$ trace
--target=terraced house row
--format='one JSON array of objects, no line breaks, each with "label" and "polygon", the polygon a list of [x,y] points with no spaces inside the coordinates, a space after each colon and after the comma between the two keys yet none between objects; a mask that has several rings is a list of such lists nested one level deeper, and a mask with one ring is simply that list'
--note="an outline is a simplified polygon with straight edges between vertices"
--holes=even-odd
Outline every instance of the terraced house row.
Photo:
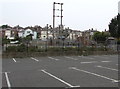
[{"label": "terraced house row", "polygon": [[[32,39],[31,43],[36,44],[41,44],[45,42],[47,42],[47,44],[52,46],[55,45],[53,46],[58,46],[63,45],[63,43],[64,41],[64,45],[70,46],[71,45],[84,45],[89,46],[93,44],[94,43],[95,45],[95,41],[92,38],[92,37],[95,32],[97,32],[97,30],[95,30],[91,29],[82,31],[78,30],[71,29],[69,28],[70,27],[66,28],[62,26],[59,26],[53,29],[51,26],[52,25],[48,25],[44,27],[42,27],[37,25],[33,27],[29,27],[31,26],[25,28],[21,27],[18,25],[19,26],[12,27],[2,28],[1,26],[0,31],[0,36],[3,38],[9,39],[11,44],[17,43],[18,41],[14,39],[19,38],[24,38],[30,35],[31,35]],[[110,32],[106,31],[104,32],[108,33]]]}]

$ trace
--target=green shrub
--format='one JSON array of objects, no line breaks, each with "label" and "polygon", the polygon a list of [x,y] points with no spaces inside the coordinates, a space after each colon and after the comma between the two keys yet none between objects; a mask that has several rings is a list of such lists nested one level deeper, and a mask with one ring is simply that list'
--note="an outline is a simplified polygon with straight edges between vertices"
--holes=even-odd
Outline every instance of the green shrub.
[{"label": "green shrub", "polygon": [[8,46],[6,49],[7,52],[17,52],[17,47],[15,46]]},{"label": "green shrub", "polygon": [[23,52],[27,51],[27,46],[23,44],[19,45],[21,46],[17,46],[17,51],[19,52]]},{"label": "green shrub", "polygon": [[53,51],[58,52],[59,51],[63,51],[63,48],[57,47],[50,47],[52,48],[47,48],[47,51]]},{"label": "green shrub", "polygon": [[68,47],[64,48],[64,51],[76,51],[78,50],[74,47]]}]

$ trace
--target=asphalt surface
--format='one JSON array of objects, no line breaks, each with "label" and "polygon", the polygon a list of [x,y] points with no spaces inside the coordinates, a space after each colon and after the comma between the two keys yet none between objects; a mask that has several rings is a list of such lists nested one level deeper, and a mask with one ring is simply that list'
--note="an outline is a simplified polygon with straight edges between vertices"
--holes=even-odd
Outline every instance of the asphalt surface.
[{"label": "asphalt surface", "polygon": [[100,56],[66,56],[40,57],[20,58],[12,58],[2,59],[2,87],[118,87],[119,80],[118,77],[118,55],[102,55]]}]

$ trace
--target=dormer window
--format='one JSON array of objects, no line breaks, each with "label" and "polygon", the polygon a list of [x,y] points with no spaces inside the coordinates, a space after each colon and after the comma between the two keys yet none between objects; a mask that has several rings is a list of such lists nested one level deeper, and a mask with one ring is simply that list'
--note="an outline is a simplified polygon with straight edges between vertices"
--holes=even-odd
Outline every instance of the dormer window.
[{"label": "dormer window", "polygon": [[27,33],[30,33],[30,31],[27,31]]}]

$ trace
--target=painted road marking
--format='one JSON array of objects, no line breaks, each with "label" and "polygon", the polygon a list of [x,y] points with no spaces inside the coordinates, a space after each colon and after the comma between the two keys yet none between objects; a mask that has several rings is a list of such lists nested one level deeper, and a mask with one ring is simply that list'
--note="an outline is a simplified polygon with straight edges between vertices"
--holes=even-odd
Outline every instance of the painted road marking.
[{"label": "painted road marking", "polygon": [[109,57],[102,56],[101,58],[109,59]]},{"label": "painted road marking", "polygon": [[102,56],[97,55],[92,57],[96,57],[100,58]]},{"label": "painted road marking", "polygon": [[111,56],[113,55],[109,56],[112,57],[116,59],[118,59],[118,55],[116,56]]},{"label": "painted road marking", "polygon": [[80,62],[81,64],[92,63],[97,63],[97,61],[92,61],[88,62]]},{"label": "painted road marking", "polygon": [[100,61],[103,62],[112,62],[110,61]]},{"label": "painted road marking", "polygon": [[[1,74],[5,74],[5,72],[0,72]],[[11,72],[6,72],[9,73]]]},{"label": "painted road marking", "polygon": [[71,58],[73,57],[64,56],[64,57],[70,59],[77,60],[79,59]]},{"label": "painted road marking", "polygon": [[119,56],[115,55],[117,56],[111,55],[104,55],[102,56],[109,58],[107,57],[117,58]]},{"label": "painted road marking", "polygon": [[11,88],[11,85],[8,77],[8,73],[6,72],[5,71],[6,82],[7,80],[7,85],[9,88],[9,89],[11,89],[10,86]]},{"label": "painted road marking", "polygon": [[47,57],[50,59],[57,60],[55,61],[60,60],[52,57]]},{"label": "painted road marking", "polygon": [[70,87],[81,87],[79,86],[74,86],[63,80],[59,78],[48,72],[44,70],[41,70],[41,71],[50,76],[56,79]]},{"label": "painted road marking", "polygon": [[83,72],[93,75],[103,78],[108,79],[106,80],[111,80],[113,82],[119,82],[119,80],[114,80],[116,79],[109,78],[105,76],[104,76],[94,73],[87,71],[79,69],[78,69],[75,67],[69,67],[69,69],[72,69]]},{"label": "painted road marking", "polygon": [[94,58],[82,56],[78,56],[78,57],[82,57],[86,59],[94,59]]},{"label": "painted road marking", "polygon": [[15,62],[17,62],[14,57],[13,60]]},{"label": "painted road marking", "polygon": [[109,68],[108,67],[96,66],[97,67],[107,69],[111,70],[118,71],[117,69]]},{"label": "painted road marking", "polygon": [[39,60],[36,59],[32,57],[30,58],[38,62]]},{"label": "painted road marking", "polygon": [[105,59],[109,59],[109,57],[101,56],[95,56],[93,57],[97,57]]},{"label": "painted road marking", "polygon": [[105,56],[110,56],[108,55],[102,55]]}]

